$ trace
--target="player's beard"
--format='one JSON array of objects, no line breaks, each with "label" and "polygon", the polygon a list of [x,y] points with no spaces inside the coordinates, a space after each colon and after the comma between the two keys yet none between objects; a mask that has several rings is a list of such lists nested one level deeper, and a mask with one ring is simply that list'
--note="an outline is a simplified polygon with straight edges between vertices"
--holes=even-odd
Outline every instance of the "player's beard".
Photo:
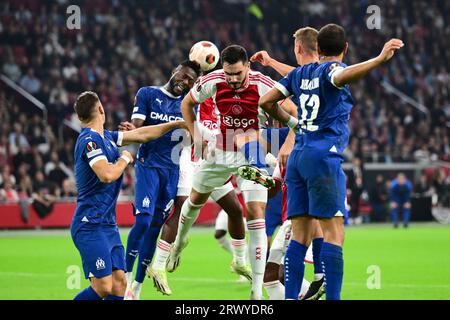
[{"label": "player's beard", "polygon": [[169,87],[173,94],[178,95],[184,94],[188,92],[190,90],[184,86],[181,81],[179,81],[177,82],[173,76],[169,81]]}]

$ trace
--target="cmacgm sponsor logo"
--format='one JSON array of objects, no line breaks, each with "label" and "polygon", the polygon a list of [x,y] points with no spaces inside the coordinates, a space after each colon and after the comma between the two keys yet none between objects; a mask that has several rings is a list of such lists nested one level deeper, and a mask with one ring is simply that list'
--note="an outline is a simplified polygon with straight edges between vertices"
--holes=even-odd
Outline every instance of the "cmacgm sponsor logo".
[{"label": "cmacgm sponsor logo", "polygon": [[183,118],[181,117],[169,115],[162,113],[155,112],[151,112],[150,114],[150,118],[153,119],[166,122],[170,122],[183,120]]}]

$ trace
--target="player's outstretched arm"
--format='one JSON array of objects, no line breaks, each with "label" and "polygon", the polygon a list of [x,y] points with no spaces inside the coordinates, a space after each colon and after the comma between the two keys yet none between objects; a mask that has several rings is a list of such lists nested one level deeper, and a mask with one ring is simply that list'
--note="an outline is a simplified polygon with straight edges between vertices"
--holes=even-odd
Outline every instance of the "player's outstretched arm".
[{"label": "player's outstretched arm", "polygon": [[186,129],[185,121],[175,121],[156,125],[146,126],[129,131],[124,131],[123,136],[122,145],[133,143],[144,143],[148,141],[156,139],[160,137],[166,133],[172,130],[181,128],[182,129]]},{"label": "player's outstretched arm", "polygon": [[405,44],[399,39],[390,39],[384,46],[380,54],[376,57],[371,59],[345,68],[336,72],[332,77],[332,81],[335,86],[340,88],[346,85],[359,79],[369,72],[382,64],[392,58],[396,50],[402,48]]},{"label": "player's outstretched arm", "polygon": [[121,156],[114,164],[108,163],[108,161],[103,159],[95,162],[92,166],[93,171],[97,176],[101,182],[106,183],[111,183],[118,179],[122,175],[128,164],[133,162],[133,157],[130,152],[125,150],[121,152]]},{"label": "player's outstretched arm", "polygon": [[290,72],[295,69],[295,67],[282,63],[272,58],[267,52],[267,51],[262,50],[264,51],[259,51],[254,54],[250,59],[251,62],[258,62],[262,64],[263,66],[267,66],[272,68],[276,71],[282,76],[285,76]]},{"label": "player's outstretched arm", "polygon": [[280,92],[277,88],[273,88],[260,98],[259,102],[259,106],[266,112],[275,119],[293,129],[297,127],[298,121],[297,117],[295,117],[289,114],[282,108],[278,106],[277,102],[282,100],[286,98],[281,91]]}]

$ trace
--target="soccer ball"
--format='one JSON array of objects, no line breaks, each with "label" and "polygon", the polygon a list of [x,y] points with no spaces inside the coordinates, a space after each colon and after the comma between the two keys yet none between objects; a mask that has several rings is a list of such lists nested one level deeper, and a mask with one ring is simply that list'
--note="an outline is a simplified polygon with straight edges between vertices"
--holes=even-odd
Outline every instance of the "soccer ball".
[{"label": "soccer ball", "polygon": [[194,44],[191,48],[189,54],[189,60],[196,62],[200,65],[201,70],[204,72],[212,70],[217,64],[219,60],[220,54],[218,49],[212,42],[206,41],[201,41]]}]

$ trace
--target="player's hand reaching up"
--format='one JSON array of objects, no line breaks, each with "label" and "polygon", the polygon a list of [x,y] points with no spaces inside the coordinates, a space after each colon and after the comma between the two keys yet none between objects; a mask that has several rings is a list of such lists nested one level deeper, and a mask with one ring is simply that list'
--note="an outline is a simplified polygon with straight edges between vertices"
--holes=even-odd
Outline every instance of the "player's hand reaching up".
[{"label": "player's hand reaching up", "polygon": [[128,158],[129,162],[128,162],[129,164],[133,163],[134,159],[134,158],[130,152],[126,150],[123,150],[121,153],[121,157],[125,157]]},{"label": "player's hand reaching up", "polygon": [[385,43],[381,53],[380,54],[377,58],[382,62],[385,62],[392,58],[392,55],[393,57],[395,51],[403,47],[404,45],[403,41],[399,39],[394,38]]},{"label": "player's hand reaching up", "polygon": [[136,129],[136,127],[131,123],[127,121],[123,121],[125,122],[121,122],[118,127],[119,131],[130,131]]},{"label": "player's hand reaching up", "polygon": [[258,62],[262,64],[264,66],[268,66],[270,63],[272,59],[267,52],[267,51],[262,50],[264,51],[259,51],[254,54],[250,59],[251,62]]}]

